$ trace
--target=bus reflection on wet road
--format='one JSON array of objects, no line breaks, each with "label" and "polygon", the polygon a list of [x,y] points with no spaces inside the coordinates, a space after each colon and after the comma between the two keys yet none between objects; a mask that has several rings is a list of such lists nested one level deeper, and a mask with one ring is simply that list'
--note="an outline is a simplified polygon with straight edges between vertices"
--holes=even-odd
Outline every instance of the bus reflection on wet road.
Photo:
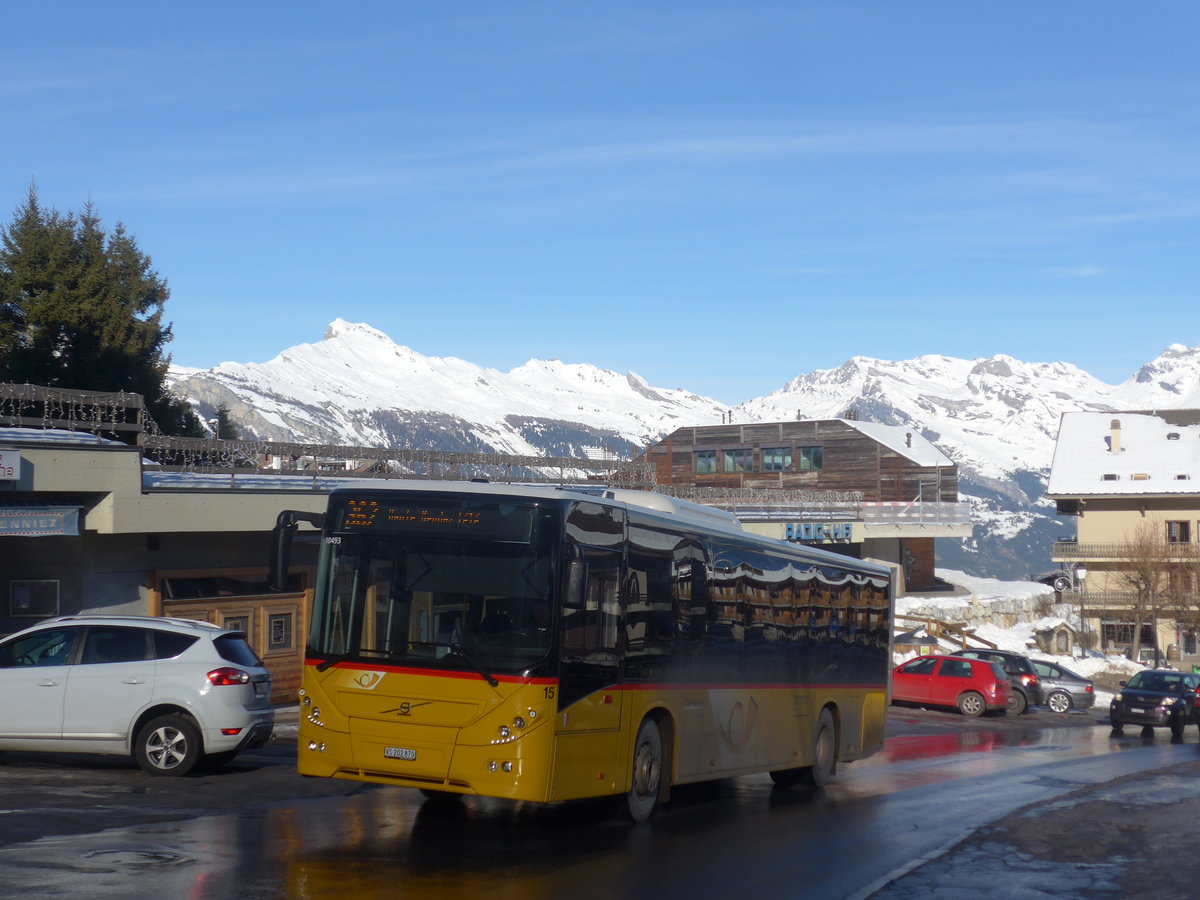
[{"label": "bus reflection on wet road", "polygon": [[1089,726],[1028,732],[979,730],[893,737],[878,756],[845,767],[822,793],[775,789],[764,775],[674,789],[671,804],[650,822],[632,827],[617,815],[612,802],[538,806],[492,800],[426,801],[415,791],[365,787],[350,796],[283,803],[231,815],[37,841],[0,849],[0,868],[10,895],[116,897],[340,898],[486,896],[494,898],[688,897],[844,897],[908,861],[1012,809],[1125,773],[1196,760],[1196,735],[1191,729],[1182,746],[1166,739],[1111,738],[1107,728]]}]

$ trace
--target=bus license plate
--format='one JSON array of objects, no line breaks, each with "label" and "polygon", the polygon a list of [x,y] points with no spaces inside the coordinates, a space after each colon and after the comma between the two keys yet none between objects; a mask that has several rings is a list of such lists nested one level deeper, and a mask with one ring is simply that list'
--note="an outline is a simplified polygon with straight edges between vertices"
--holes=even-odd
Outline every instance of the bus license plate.
[{"label": "bus license plate", "polygon": [[416,749],[393,747],[388,746],[384,748],[384,754],[385,758],[405,760],[415,760],[417,757]]}]

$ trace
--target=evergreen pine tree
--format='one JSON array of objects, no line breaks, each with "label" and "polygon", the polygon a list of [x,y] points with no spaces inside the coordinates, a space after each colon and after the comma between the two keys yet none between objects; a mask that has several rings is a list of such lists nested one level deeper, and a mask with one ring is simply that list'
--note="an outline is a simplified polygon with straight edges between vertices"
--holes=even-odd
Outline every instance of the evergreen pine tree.
[{"label": "evergreen pine tree", "polygon": [[226,404],[222,403],[216,407],[216,437],[222,440],[241,440],[241,436],[231,417],[230,412]]},{"label": "evergreen pine tree", "polygon": [[165,433],[199,436],[204,432],[189,404],[170,393],[165,383],[170,359],[164,349],[172,338],[170,324],[163,325],[164,305],[170,294],[166,281],[152,268],[151,261],[121,223],[107,235],[90,201],[78,216],[43,208],[32,186],[25,201],[18,207],[11,223],[0,230],[0,380],[72,389],[141,393],[151,416]]}]

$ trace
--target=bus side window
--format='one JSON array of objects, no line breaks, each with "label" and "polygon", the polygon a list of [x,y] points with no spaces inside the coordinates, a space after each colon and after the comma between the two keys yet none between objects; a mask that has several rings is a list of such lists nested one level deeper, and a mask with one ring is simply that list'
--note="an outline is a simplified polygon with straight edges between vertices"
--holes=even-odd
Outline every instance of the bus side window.
[{"label": "bus side window", "polygon": [[618,647],[619,604],[618,595],[621,553],[595,548],[580,548],[584,555],[587,573],[583,589],[583,608],[579,610],[569,609],[564,611],[563,648],[572,651],[616,651]]}]

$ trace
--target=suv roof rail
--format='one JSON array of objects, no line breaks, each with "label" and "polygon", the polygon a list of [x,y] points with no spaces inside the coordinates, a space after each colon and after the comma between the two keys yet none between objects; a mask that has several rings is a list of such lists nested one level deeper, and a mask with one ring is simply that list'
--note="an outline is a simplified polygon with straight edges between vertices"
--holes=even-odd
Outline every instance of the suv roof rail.
[{"label": "suv roof rail", "polygon": [[179,617],[167,616],[149,616],[96,613],[78,613],[49,618],[38,624],[80,621],[91,621],[100,620],[118,622],[139,623],[167,623],[196,629],[222,631],[238,631],[238,629],[230,629],[205,621]]}]

